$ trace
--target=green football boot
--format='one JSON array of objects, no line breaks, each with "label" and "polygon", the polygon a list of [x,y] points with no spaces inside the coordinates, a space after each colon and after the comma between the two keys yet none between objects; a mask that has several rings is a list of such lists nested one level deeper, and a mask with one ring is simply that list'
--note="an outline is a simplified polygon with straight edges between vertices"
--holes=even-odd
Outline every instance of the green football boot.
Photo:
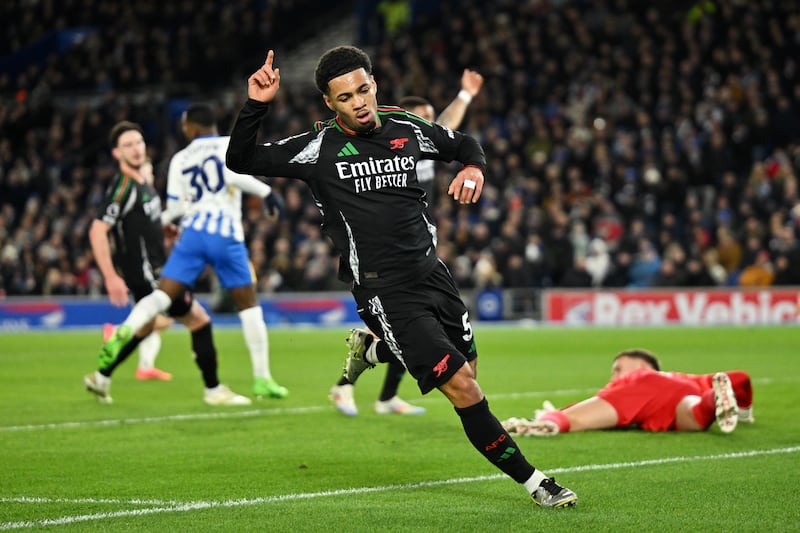
[{"label": "green football boot", "polygon": [[123,324],[116,329],[111,337],[101,347],[98,357],[100,368],[105,369],[109,368],[116,360],[123,347],[133,338],[133,332],[130,327]]},{"label": "green football boot", "polygon": [[289,393],[288,389],[280,385],[272,378],[256,378],[253,387],[253,394],[258,397],[266,397],[280,399],[287,397]]}]

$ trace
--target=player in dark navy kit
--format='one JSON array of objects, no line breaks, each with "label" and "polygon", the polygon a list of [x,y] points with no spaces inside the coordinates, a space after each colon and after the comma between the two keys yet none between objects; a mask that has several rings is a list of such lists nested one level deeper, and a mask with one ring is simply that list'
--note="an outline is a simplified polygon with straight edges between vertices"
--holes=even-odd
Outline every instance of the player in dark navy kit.
[{"label": "player in dark navy kit", "polygon": [[[153,332],[146,336],[138,345],[138,363],[135,375],[138,380],[153,380],[170,381],[173,375],[156,367],[155,362],[161,348],[161,332],[173,324],[174,320],[160,314],[156,319]],[[148,258],[142,257],[138,247],[133,248],[117,246],[116,250],[120,251],[115,262],[122,265],[124,278],[130,280],[135,300],[139,301],[143,294],[147,294],[151,283],[141,278],[146,269],[152,270]],[[124,195],[127,187],[143,189],[135,194],[138,198],[157,196],[152,186],[154,181],[152,162],[147,158],[139,168],[139,175],[145,179],[141,184],[130,178],[126,183],[124,174],[119,175],[115,187],[114,195]],[[112,304],[120,306],[127,305],[127,290],[115,295],[113,290],[108,292]],[[116,329],[112,323],[105,323],[103,329],[104,342],[110,339]],[[112,203],[112,198],[108,196],[100,210],[104,218],[110,221],[112,217],[107,216],[108,207]],[[127,228],[118,227],[119,234],[126,234],[125,229],[134,230],[138,227],[147,228],[147,224],[129,223]],[[105,239],[105,234],[101,230],[94,236],[97,243]],[[137,217],[135,205],[131,205],[132,219]],[[106,284],[112,281],[113,277],[105,277]],[[123,257],[131,254],[132,258]]]},{"label": "player in dark navy kit", "polygon": [[316,125],[311,131],[262,146],[256,142],[260,124],[280,86],[280,69],[273,68],[274,52],[269,50],[265,63],[248,80],[248,97],[234,125],[227,154],[227,165],[236,172],[265,176],[284,176],[303,180],[309,187],[323,215],[323,232],[330,237],[340,257],[339,278],[350,281],[360,317],[380,339],[376,340],[365,330],[352,331],[345,373],[351,382],[366,369],[381,361],[400,360],[417,381],[423,395],[437,387],[453,404],[471,444],[491,462],[524,487],[538,505],[563,508],[577,502],[576,494],[532,467],[492,412],[475,378],[477,351],[468,314],[450,274],[436,254],[436,226],[427,214],[416,174],[416,163],[421,159],[462,162],[463,166],[449,186],[448,194],[463,205],[477,202],[484,184],[485,155],[479,144],[470,137],[429,122],[398,107],[378,106],[369,57],[357,47],[343,46],[328,50],[319,60],[314,76],[325,103],[337,116]]},{"label": "player in dark navy kit", "polygon": [[[437,118],[432,105],[428,100],[418,96],[405,96],[400,101],[400,106],[429,122],[434,122],[453,130],[457,129],[465,116],[469,104],[481,89],[483,78],[479,73],[465,68],[461,80],[461,89],[456,97]],[[375,413],[382,414],[418,415],[425,412],[425,408],[408,403],[397,395],[401,380],[405,373],[405,367],[398,359],[386,364],[386,375],[378,398],[374,405]],[[348,416],[356,416],[358,412],[354,396],[354,383],[350,382],[345,376],[341,376],[337,383],[330,390],[329,397],[340,412]],[[416,169],[417,184],[424,190],[427,204],[431,207],[436,202],[435,169],[435,160],[423,159],[417,162]]]},{"label": "player in dark navy kit", "polygon": [[[118,161],[120,171],[108,188],[105,200],[90,228],[89,236],[95,260],[104,278],[112,305],[127,306],[129,289],[137,301],[148,295],[156,288],[158,276],[166,260],[164,233],[161,222],[161,199],[150,182],[142,174],[142,166],[147,164],[146,147],[141,127],[136,123],[124,121],[113,126],[110,136],[113,157]],[[206,385],[206,404],[211,389],[215,399],[225,398],[214,405],[241,405],[250,403],[249,399],[235,394],[218,382],[216,351],[212,340],[210,317],[187,291],[184,296],[173,303],[168,311],[191,330],[192,349]],[[84,386],[102,403],[111,404],[110,387],[112,373],[153,330],[155,318],[136,331],[119,327],[105,346],[110,345],[114,351],[101,350],[98,370],[84,377]],[[113,257],[109,233],[114,241]]]}]

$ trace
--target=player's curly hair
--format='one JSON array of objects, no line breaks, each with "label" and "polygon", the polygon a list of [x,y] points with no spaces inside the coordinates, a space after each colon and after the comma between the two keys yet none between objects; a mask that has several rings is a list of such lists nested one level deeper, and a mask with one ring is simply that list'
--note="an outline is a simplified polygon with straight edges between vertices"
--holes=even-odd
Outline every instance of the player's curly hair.
[{"label": "player's curly hair", "polygon": [[347,73],[362,68],[369,74],[372,74],[372,64],[368,55],[362,50],[353,46],[344,45],[335,47],[325,52],[320,58],[315,69],[315,82],[318,89],[324,94],[328,94],[330,80]]},{"label": "player's curly hair", "polygon": [[655,371],[660,371],[660,364],[658,358],[651,352],[644,349],[629,349],[621,352],[616,355],[614,360],[624,356],[642,360],[649,364]]}]

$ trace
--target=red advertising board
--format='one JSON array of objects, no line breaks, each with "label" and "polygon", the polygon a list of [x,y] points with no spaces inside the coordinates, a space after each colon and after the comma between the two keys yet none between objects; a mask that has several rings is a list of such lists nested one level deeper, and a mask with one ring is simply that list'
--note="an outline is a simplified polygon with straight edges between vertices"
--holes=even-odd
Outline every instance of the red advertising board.
[{"label": "red advertising board", "polygon": [[542,304],[543,320],[550,323],[621,326],[628,325],[662,325],[671,324],[694,325],[727,324],[775,324],[800,323],[800,289],[765,288],[754,290],[722,289],[696,290],[626,290],[608,291],[586,290],[552,290],[544,291]]}]

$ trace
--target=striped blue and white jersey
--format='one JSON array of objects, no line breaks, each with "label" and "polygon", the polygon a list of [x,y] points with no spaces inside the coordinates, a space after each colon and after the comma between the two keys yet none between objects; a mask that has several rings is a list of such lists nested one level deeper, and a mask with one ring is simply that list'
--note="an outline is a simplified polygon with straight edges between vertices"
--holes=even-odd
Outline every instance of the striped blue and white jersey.
[{"label": "striped blue and white jersey", "polygon": [[226,136],[211,135],[198,137],[171,158],[168,174],[166,211],[162,214],[162,222],[170,222],[180,216],[180,226],[242,242],[244,238],[242,223],[242,192],[256,195],[263,198],[271,193],[271,187],[252,176],[235,173],[225,166],[225,157],[230,138]]}]

